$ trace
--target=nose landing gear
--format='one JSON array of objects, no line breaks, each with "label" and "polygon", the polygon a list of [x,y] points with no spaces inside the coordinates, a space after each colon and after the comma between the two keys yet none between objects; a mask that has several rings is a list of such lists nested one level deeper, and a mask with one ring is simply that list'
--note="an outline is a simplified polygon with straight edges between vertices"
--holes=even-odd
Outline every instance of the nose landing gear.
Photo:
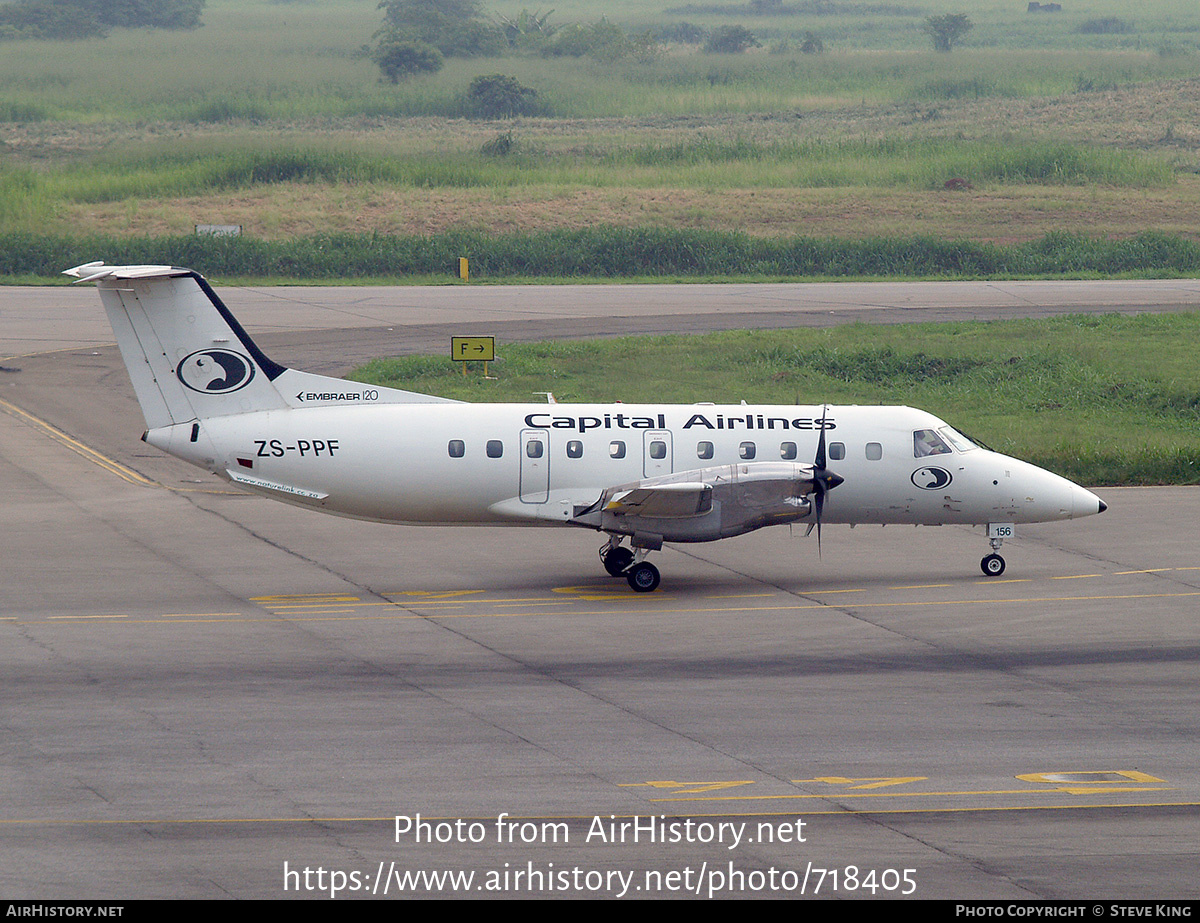
[{"label": "nose landing gear", "polygon": [[981,560],[981,569],[984,575],[990,577],[997,577],[1004,573],[1006,565],[1005,560],[997,553],[1002,545],[1004,538],[1011,537],[1016,533],[1013,525],[1009,524],[989,523],[987,528],[988,532],[988,537],[993,553],[986,556]]}]

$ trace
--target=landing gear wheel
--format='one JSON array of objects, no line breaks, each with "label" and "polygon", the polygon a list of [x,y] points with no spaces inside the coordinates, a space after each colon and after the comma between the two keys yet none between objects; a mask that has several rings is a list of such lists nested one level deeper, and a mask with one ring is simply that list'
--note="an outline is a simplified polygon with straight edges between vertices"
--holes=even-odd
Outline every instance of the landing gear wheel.
[{"label": "landing gear wheel", "polygon": [[1003,558],[998,554],[991,554],[984,557],[981,561],[981,568],[984,575],[991,577],[999,576],[1004,573],[1006,564]]},{"label": "landing gear wheel", "polygon": [[603,565],[609,576],[619,577],[627,570],[634,560],[634,552],[628,548],[619,546],[612,549],[603,556]]},{"label": "landing gear wheel", "polygon": [[655,591],[660,582],[660,574],[658,570],[653,564],[644,561],[632,566],[626,573],[627,582],[634,591],[643,593]]}]

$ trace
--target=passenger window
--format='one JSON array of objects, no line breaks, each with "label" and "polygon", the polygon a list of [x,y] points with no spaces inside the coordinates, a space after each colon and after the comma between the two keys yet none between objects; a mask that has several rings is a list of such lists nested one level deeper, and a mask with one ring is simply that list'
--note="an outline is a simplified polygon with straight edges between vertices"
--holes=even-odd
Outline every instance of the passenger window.
[{"label": "passenger window", "polygon": [[666,442],[655,440],[650,443],[649,450],[650,459],[660,460],[666,458]]},{"label": "passenger window", "polygon": [[739,454],[742,459],[747,460],[754,459],[756,454],[756,447],[754,442],[741,442],[739,449]]},{"label": "passenger window", "polygon": [[914,450],[914,457],[919,458],[935,455],[951,453],[951,449],[941,437],[933,429],[921,429],[913,432]]},{"label": "passenger window", "polygon": [[486,455],[490,458],[500,458],[503,454],[503,444],[501,440],[489,440],[486,444]]},{"label": "passenger window", "polygon": [[626,453],[626,447],[624,441],[614,441],[610,443],[610,457],[617,459],[624,458]]},{"label": "passenger window", "polygon": [[829,443],[828,450],[828,455],[831,460],[841,460],[845,458],[845,444],[838,442]]},{"label": "passenger window", "polygon": [[714,456],[714,446],[712,442],[708,441],[702,441],[697,443],[697,457],[700,459],[712,459]]},{"label": "passenger window", "polygon": [[572,440],[567,443],[566,448],[566,453],[568,458],[581,458],[583,455],[583,442],[576,440]]},{"label": "passenger window", "polygon": [[867,460],[880,460],[882,457],[882,445],[878,443],[872,442],[866,444],[866,448],[865,452]]},{"label": "passenger window", "polygon": [[541,440],[536,439],[527,441],[526,448],[526,453],[528,458],[541,458],[544,451],[544,445]]},{"label": "passenger window", "polygon": [[463,440],[450,440],[448,444],[448,453],[451,458],[460,458],[465,456],[465,444]]},{"label": "passenger window", "polygon": [[780,448],[780,455],[783,460],[793,460],[797,458],[797,445],[793,442],[782,442]]}]

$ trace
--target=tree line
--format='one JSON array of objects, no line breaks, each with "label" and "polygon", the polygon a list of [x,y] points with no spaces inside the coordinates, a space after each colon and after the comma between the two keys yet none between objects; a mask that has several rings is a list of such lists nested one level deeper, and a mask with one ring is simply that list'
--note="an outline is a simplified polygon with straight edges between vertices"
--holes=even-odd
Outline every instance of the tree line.
[{"label": "tree line", "polygon": [[138,28],[191,29],[200,26],[205,0],[14,0],[0,6],[0,39],[81,39],[106,36],[111,28]]}]

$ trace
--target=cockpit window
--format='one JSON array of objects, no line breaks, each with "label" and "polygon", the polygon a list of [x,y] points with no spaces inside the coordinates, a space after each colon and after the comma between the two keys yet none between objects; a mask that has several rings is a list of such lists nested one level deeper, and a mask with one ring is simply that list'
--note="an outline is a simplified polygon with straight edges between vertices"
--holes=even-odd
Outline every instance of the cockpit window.
[{"label": "cockpit window", "polygon": [[940,437],[937,432],[931,429],[922,429],[913,432],[914,448],[915,457],[920,458],[934,455],[949,454],[952,450],[945,440]]},{"label": "cockpit window", "polygon": [[950,426],[946,426],[939,429],[940,434],[956,449],[960,452],[966,452],[979,447],[967,437]]}]

